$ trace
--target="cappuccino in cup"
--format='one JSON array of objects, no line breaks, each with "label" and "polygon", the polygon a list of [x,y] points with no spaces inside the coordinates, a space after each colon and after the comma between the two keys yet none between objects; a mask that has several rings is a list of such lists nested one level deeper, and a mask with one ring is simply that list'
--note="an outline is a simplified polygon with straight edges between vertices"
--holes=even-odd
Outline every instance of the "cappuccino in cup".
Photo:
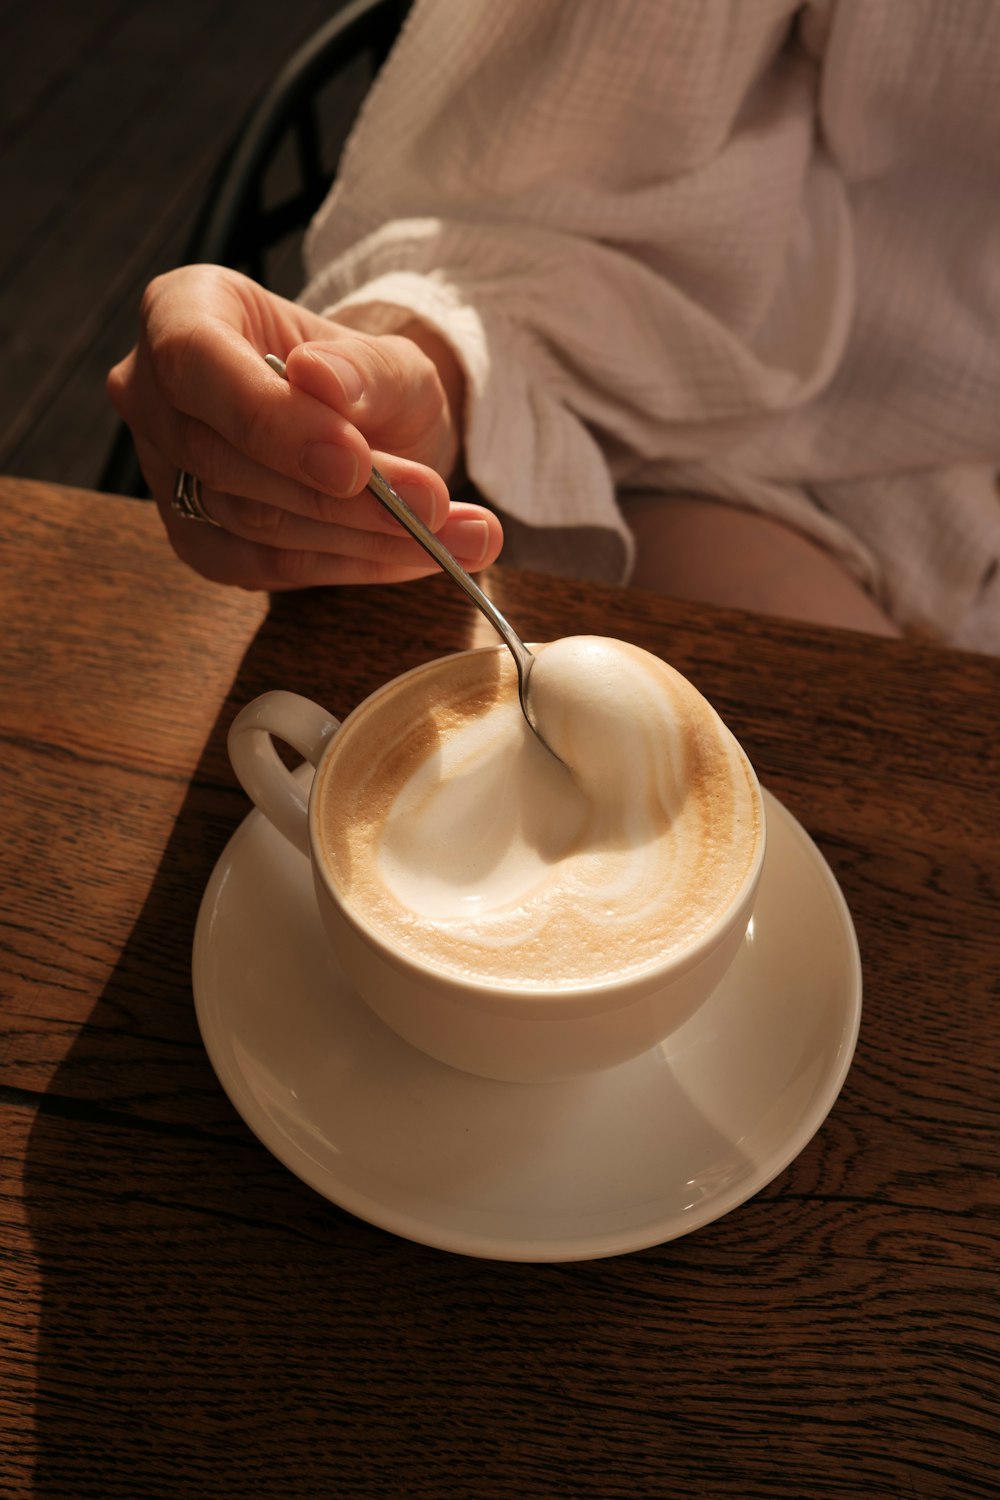
[{"label": "cappuccino in cup", "polygon": [[574,636],[538,648],[529,686],[532,711],[550,752],[527,727],[519,706],[515,666],[507,653],[485,652],[428,664],[380,693],[363,721],[342,731],[323,768],[315,793],[322,860],[344,904],[397,950],[447,975],[524,989],[571,990],[637,974],[688,948],[709,930],[745,883],[759,849],[761,813],[755,779],[741,748],[703,697],[663,661],[623,641]]},{"label": "cappuccino in cup", "polygon": [[[687,680],[659,659],[623,641],[584,635],[537,646],[528,691],[539,740],[519,709],[515,666],[505,646],[460,652],[411,670],[373,693],[342,724],[313,702],[290,693],[268,693],[240,712],[229,734],[230,757],[243,785],[265,816],[311,860],[318,908],[336,961],[363,1000],[400,1036],[444,1063],[493,1078],[527,1082],[570,1077],[623,1063],[663,1040],[709,997],[742,944],[761,872],[765,838],[763,795],[745,754],[712,707]],[[276,754],[272,735],[291,743],[316,768],[309,795]]]}]

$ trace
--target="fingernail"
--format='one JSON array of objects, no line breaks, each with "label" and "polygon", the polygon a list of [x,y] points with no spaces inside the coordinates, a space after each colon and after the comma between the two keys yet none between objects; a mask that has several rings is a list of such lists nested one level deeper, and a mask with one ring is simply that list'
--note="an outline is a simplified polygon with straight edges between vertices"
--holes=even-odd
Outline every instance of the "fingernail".
[{"label": "fingernail", "polygon": [[461,559],[470,563],[477,563],[485,557],[489,542],[489,525],[484,519],[466,519],[454,523],[448,532],[448,543],[452,551]]},{"label": "fingernail", "polygon": [[345,404],[349,406],[356,405],[364,393],[364,387],[360,374],[354,365],[342,356],[322,350],[313,350],[314,356],[322,361],[334,375],[341,387]]},{"label": "fingernail", "polygon": [[299,455],[299,462],[303,472],[321,488],[345,496],[353,494],[357,488],[359,465],[357,457],[347,449],[334,444],[318,442],[309,442],[303,446]]}]

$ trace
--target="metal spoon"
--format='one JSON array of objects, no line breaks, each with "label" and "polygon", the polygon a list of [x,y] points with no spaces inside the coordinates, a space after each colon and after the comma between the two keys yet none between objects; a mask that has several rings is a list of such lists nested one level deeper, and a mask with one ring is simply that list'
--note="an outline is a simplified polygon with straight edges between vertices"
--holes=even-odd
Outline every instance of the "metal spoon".
[{"label": "metal spoon", "polygon": [[[459,585],[494,627],[512,654],[517,669],[519,702],[526,722],[542,744],[546,743],[537,726],[529,706],[528,683],[535,658],[497,607],[436,536],[419,518],[373,465],[367,487],[383,505],[430,555]],[[277,374],[287,380],[285,362],[273,354],[265,354],[264,359]]]}]

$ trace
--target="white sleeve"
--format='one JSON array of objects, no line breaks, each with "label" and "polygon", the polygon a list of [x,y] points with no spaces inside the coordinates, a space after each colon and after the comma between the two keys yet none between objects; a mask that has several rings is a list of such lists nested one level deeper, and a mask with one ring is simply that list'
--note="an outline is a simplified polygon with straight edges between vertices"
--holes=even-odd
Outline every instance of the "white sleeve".
[{"label": "white sleeve", "polygon": [[702,0],[462,0],[418,0],[349,140],[338,182],[307,236],[308,306],[390,331],[415,313],[449,341],[466,372],[469,391],[465,453],[469,477],[492,503],[527,525],[608,528],[607,576],[624,575],[630,545],[614,499],[615,488],[642,487],[652,468],[696,463],[761,414],[799,407],[824,387],[841,354],[850,317],[853,269],[849,222],[840,182],[815,144],[816,66],[793,43],[794,0],[755,0],[752,5],[705,5]]}]

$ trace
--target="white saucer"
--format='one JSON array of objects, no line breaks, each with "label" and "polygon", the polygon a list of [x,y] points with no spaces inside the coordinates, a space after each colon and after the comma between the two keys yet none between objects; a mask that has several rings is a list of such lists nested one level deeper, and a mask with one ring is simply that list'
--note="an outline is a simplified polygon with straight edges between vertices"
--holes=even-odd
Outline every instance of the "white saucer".
[{"label": "white saucer", "polygon": [[318,1192],[358,1217],[412,1240],[469,1255],[508,1260],[563,1261],[614,1255],[665,1241],[706,1225],[748,1199],[786,1167],[816,1132],[838,1095],[853,1056],[861,1010],[861,969],[853,925],[841,892],[815,845],[787,811],[767,795],[768,848],[755,917],[735,964],[709,1003],[667,1042],[637,1060],[586,1080],[534,1085],[491,1082],[447,1068],[398,1040],[359,1000],[327,955],[307,862],[254,810],[221,855],[204,897],[194,939],[193,982],[198,1019],[210,1060],[230,1100],[267,1149]]}]

